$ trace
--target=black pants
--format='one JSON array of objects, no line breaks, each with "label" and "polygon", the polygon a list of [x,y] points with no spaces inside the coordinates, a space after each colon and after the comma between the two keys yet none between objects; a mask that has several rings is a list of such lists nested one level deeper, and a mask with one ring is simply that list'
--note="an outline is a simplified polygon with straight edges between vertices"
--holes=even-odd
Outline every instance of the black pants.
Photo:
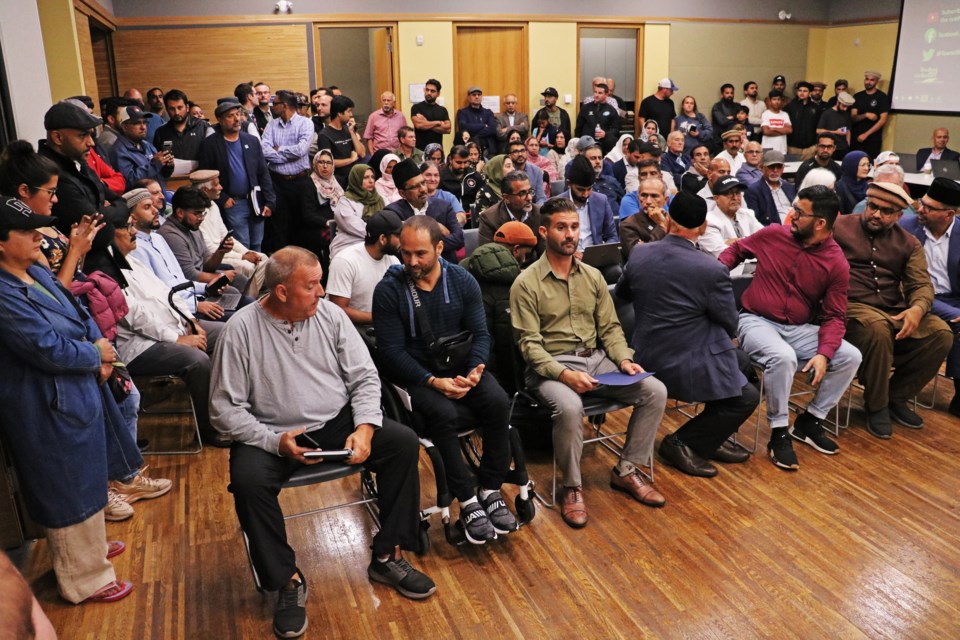
[{"label": "black pants", "polygon": [[[265,590],[276,590],[287,584],[297,569],[295,553],[288,543],[278,496],[283,484],[302,465],[294,460],[269,453],[259,448],[235,442],[231,447],[229,491],[234,495],[235,508],[242,528],[248,537],[254,566]],[[391,553],[397,545],[406,550],[419,551],[419,477],[418,473],[419,443],[412,429],[392,420],[384,419],[382,427],[373,435],[370,458],[363,465],[376,474],[380,520],[380,530],[373,538],[373,553],[381,555]],[[339,415],[318,430],[311,431],[309,435],[323,448],[342,448],[346,439],[354,429],[352,414],[348,405]]]},{"label": "black pants", "polygon": [[425,435],[433,441],[443,461],[449,490],[461,502],[475,495],[471,474],[462,456],[457,435],[461,428],[455,403],[459,403],[470,409],[478,420],[483,438],[483,452],[478,474],[479,485],[484,489],[499,490],[509,469],[510,461],[509,426],[510,399],[492,375],[484,374],[479,384],[458,400],[449,399],[439,392],[425,386],[415,386],[408,390],[413,408],[423,419]]},{"label": "black pants", "polygon": [[741,396],[705,402],[702,411],[675,432],[676,436],[703,458],[708,459],[726,439],[736,432],[746,419],[750,417],[759,403],[760,397],[758,389],[748,382],[742,389]]},{"label": "black pants", "polygon": [[305,189],[315,189],[309,175],[290,180],[278,174],[271,172],[272,179],[277,201],[275,210],[272,211],[271,216],[265,219],[263,248],[264,252],[270,254],[290,244],[289,229],[291,220],[301,220],[301,200]]},{"label": "black pants", "polygon": [[[211,363],[208,354],[196,348],[176,343],[158,342],[143,352],[127,365],[131,376],[150,376],[175,375],[183,378],[187,386],[192,399],[199,429],[204,438],[211,437],[216,433],[210,424],[208,407],[211,369]],[[213,339],[208,332],[208,348],[212,349]],[[201,321],[204,327],[209,324],[205,321]],[[219,328],[213,332],[218,336]]]}]

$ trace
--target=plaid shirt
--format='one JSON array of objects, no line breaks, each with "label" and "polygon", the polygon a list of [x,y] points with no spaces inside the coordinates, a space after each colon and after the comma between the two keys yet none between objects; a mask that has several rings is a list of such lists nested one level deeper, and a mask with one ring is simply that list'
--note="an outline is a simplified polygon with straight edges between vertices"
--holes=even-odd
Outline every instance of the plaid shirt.
[{"label": "plaid shirt", "polygon": [[284,175],[294,175],[309,169],[308,151],[314,135],[314,127],[312,121],[296,113],[288,122],[284,122],[282,118],[276,118],[268,123],[263,133],[262,142],[263,154],[270,171]]}]

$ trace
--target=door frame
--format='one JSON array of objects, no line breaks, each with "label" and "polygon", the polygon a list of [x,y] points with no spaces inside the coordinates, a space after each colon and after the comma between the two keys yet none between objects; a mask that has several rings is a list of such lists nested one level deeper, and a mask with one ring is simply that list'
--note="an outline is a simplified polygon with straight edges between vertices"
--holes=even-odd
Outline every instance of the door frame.
[{"label": "door frame", "polygon": [[[639,105],[643,98],[643,60],[644,28],[647,23],[577,23],[576,63],[576,87],[578,92],[580,87],[580,55],[581,29],[636,29],[636,47],[637,53],[635,77],[635,109],[639,110]],[[636,125],[636,111],[634,117],[634,136],[637,136]],[[578,116],[581,101],[577,101],[576,111]]]},{"label": "door frame", "polygon": [[473,28],[521,28],[521,41],[522,51],[519,57],[522,65],[521,72],[521,86],[515,90],[518,98],[518,111],[525,113],[530,113],[529,106],[525,104],[529,97],[529,43],[528,22],[496,22],[474,21],[452,22],[454,93],[456,100],[454,112],[464,105],[466,85],[461,86],[461,80],[459,76],[458,63],[459,58],[458,31],[460,27]]},{"label": "door frame", "polygon": [[[390,89],[396,97],[396,110],[403,111],[403,97],[397,89],[400,74],[399,57],[397,42],[398,23],[382,21],[360,21],[356,22],[313,22],[311,30],[311,34],[315,68],[314,73],[314,87],[323,86],[322,73],[320,39],[320,29],[325,28],[384,28],[388,30],[391,48],[392,85]],[[379,105],[379,95],[374,102],[374,106]]]}]

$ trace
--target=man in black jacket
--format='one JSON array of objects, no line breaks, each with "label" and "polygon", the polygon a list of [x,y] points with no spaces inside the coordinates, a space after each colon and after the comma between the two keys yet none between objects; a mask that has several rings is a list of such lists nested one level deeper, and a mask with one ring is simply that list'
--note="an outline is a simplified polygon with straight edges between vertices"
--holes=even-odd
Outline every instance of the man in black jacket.
[{"label": "man in black jacket", "polygon": [[607,103],[608,88],[605,83],[596,83],[593,88],[593,102],[582,104],[576,123],[576,135],[580,137],[591,136],[601,145],[604,154],[610,152],[616,143],[620,128],[620,117],[617,109]]},{"label": "man in black jacket", "polygon": [[271,178],[265,162],[259,140],[241,130],[241,105],[235,101],[219,103],[214,112],[220,126],[216,132],[202,141],[198,158],[199,168],[219,170],[223,191],[217,203],[223,212],[228,227],[233,229],[235,238],[242,244],[255,251],[260,251],[264,232],[264,219],[270,216],[276,201]]}]

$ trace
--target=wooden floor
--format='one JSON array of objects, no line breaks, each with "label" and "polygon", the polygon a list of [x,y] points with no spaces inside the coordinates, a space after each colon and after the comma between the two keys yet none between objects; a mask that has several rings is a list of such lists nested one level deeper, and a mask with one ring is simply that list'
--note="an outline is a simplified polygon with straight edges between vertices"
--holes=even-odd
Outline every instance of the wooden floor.
[{"label": "wooden floor", "polygon": [[[960,638],[960,423],[943,411],[953,392],[942,380],[936,410],[921,410],[928,426],[918,431],[897,427],[893,440],[881,441],[866,433],[857,395],[850,428],[840,436],[841,453],[831,458],[797,443],[801,470],[793,474],[777,469],[761,454],[744,465],[723,466],[715,479],[692,478],[659,464],[655,483],[669,501],[664,509],[648,509],[607,488],[613,455],[595,446],[587,446],[582,460],[590,526],[578,532],[565,526],[556,512],[539,507],[535,521],[507,539],[480,547],[450,547],[438,523],[430,530],[432,549],[424,558],[410,558],[438,583],[437,595],[424,602],[412,602],[366,578],[372,521],[360,507],[290,521],[287,531],[309,583],[309,638],[938,638]],[[136,517],[124,523],[107,523],[109,538],[125,540],[128,551],[114,560],[118,575],[137,583],[133,595],[117,604],[70,606],[58,599],[45,541],[35,542],[15,556],[62,639],[270,638],[274,595],[255,592],[227,486],[228,452],[210,448],[197,457],[150,458],[152,476],[172,478],[175,487],[167,497],[135,503]],[[357,477],[324,487],[290,490],[282,498],[285,509],[308,508],[348,497]],[[549,486],[550,454],[531,451],[530,472],[544,486]],[[434,495],[428,462],[421,465],[425,507]],[[678,425],[677,413],[668,413],[660,437]],[[623,412],[611,416],[612,424],[623,424]]]}]

